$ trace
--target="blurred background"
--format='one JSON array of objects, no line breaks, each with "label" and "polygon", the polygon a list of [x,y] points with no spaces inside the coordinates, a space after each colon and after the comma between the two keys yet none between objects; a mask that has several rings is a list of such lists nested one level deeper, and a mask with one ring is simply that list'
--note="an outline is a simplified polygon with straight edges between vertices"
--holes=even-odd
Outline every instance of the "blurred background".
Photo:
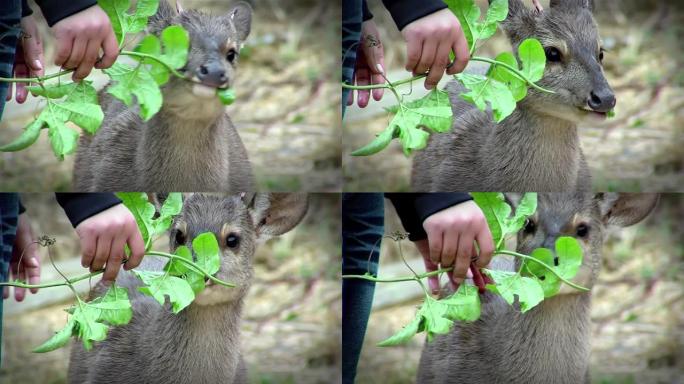
[{"label": "blurred background", "polygon": [[[249,0],[254,10],[251,33],[241,53],[235,87],[237,98],[235,103],[228,107],[228,113],[235,124],[246,147],[260,188],[271,191],[341,191],[339,108],[340,93],[338,84],[341,1],[289,0],[285,1]],[[43,132],[37,143],[25,150],[18,152],[0,153],[0,169],[1,189],[8,191],[42,191],[71,190],[74,155],[69,155],[62,163],[55,158],[47,138],[47,132]],[[0,143],[8,143],[23,132],[23,127],[39,114],[43,104],[30,95],[25,104],[7,103],[0,127]],[[29,1],[39,24],[46,52],[46,74],[60,71],[53,64],[55,43],[36,3]],[[185,9],[194,8],[217,14],[229,10],[231,2],[223,0],[180,0]],[[108,78],[100,70],[94,70],[89,78],[102,87]],[[174,4],[176,0],[161,0]]]},{"label": "blurred background", "polygon": [[[664,194],[656,208],[647,219],[633,226],[624,228],[606,227],[601,270],[598,281],[592,291],[591,330],[591,382],[599,384],[617,384],[658,383],[667,384],[684,383],[684,241],[684,194]],[[415,281],[399,283],[378,283],[358,369],[357,383],[414,383],[420,356],[425,339],[422,333],[405,345],[392,347],[377,347],[376,344],[397,332],[414,318],[417,306],[422,302],[423,292]],[[412,275],[401,260],[399,246],[407,261],[418,274],[425,271],[422,259],[414,245],[408,240],[398,242],[385,238],[382,242],[378,277],[387,278]],[[404,231],[391,203],[386,199],[385,234]]]},{"label": "blurred background", "polygon": [[[255,258],[255,279],[246,299],[241,330],[243,355],[247,363],[251,382],[263,384],[276,383],[328,383],[333,378],[339,377],[341,307],[339,278],[341,269],[340,203],[338,194],[311,194],[308,215],[295,229],[270,241],[258,248]],[[0,369],[0,382],[10,384],[65,384],[69,357],[69,346],[44,354],[35,354],[30,351],[49,338],[66,324],[66,314],[62,311],[74,302],[73,294],[66,286],[43,289],[18,304],[13,298],[5,300],[3,326],[2,365]],[[51,193],[20,195],[31,219],[35,236],[48,235],[56,238],[56,244],[51,249],[56,265],[66,276],[76,276],[86,272],[80,265],[80,247],[77,235]],[[48,261],[46,249],[41,249],[42,282],[58,281],[62,280]],[[168,251],[168,238],[162,235],[155,243],[154,248]],[[85,295],[90,285],[85,279],[78,287]],[[98,280],[90,282],[93,286]]]},{"label": "blurred background", "polygon": [[[594,189],[602,191],[684,191],[684,68],[684,2],[656,0],[615,0],[611,1],[596,1],[595,15],[606,50],[604,64],[606,76],[617,96],[616,117],[597,126],[580,126],[579,133],[582,147],[593,177]],[[347,109],[343,131],[343,171],[346,191],[409,191],[411,160],[402,153],[400,144],[395,140],[381,153],[367,157],[352,157],[350,153],[368,143],[387,126],[392,117],[383,108],[397,103],[393,95],[387,91],[381,102],[371,101],[367,108],[352,107]],[[385,49],[385,65],[390,81],[399,80],[411,77],[403,68],[406,61],[406,48],[404,40],[391,17],[379,1],[368,1]],[[477,51],[479,56],[493,57],[498,53],[510,50],[510,45],[501,30]],[[415,81],[412,88],[407,85],[400,88],[409,100],[421,97],[426,93],[422,81]],[[487,0],[476,0],[477,4],[485,11],[487,6]],[[446,75],[440,84],[441,89],[451,77]],[[541,4],[548,9],[549,0],[540,0]],[[531,8],[531,0],[523,1]],[[476,67],[482,63],[470,63]]]}]

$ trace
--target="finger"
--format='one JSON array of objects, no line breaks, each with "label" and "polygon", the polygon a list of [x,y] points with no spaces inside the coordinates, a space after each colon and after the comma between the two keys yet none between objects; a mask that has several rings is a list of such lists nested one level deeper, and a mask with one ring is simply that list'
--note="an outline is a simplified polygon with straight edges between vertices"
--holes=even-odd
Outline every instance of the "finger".
[{"label": "finger", "polygon": [[411,72],[416,73],[415,69],[421,57],[423,42],[420,38],[411,35],[406,39],[407,43],[407,61],[405,67],[406,70]]},{"label": "finger", "polygon": [[122,261],[124,257],[124,247],[126,243],[127,239],[121,232],[120,235],[115,237],[112,241],[111,246],[108,257],[107,256],[105,271],[103,275],[102,279],[106,281],[114,281],[121,267]]},{"label": "finger", "polygon": [[[357,85],[368,85],[370,82],[370,77],[369,70],[364,67],[358,69],[356,74],[357,80]],[[357,103],[359,107],[363,108],[367,106],[369,101],[370,92],[367,90],[359,90],[357,94]]]},{"label": "finger", "polygon": [[453,291],[454,292],[458,291],[459,286],[460,286],[459,284],[454,282],[453,271],[454,270],[451,270],[447,272],[447,276],[449,280],[449,284],[450,284]]},{"label": "finger", "polygon": [[74,36],[62,36],[57,38],[58,44],[55,59],[55,64],[60,67],[66,67],[65,63],[69,58],[72,51],[72,47],[74,43]]},{"label": "finger", "polygon": [[452,234],[448,232],[444,232],[443,239],[443,243],[442,252],[440,257],[441,261],[441,265],[444,267],[450,267],[454,265],[454,263],[460,240],[457,234]]},{"label": "finger", "polygon": [[[428,277],[428,285],[431,292],[433,295],[439,294],[440,290],[439,285],[439,279],[438,275]],[[427,272],[432,272],[437,270],[438,268],[437,264],[433,263],[429,258],[423,258],[425,266]]]},{"label": "finger", "polygon": [[86,36],[81,36],[76,37],[73,44],[71,52],[69,56],[64,65],[65,69],[73,69],[77,68],[80,64],[82,60],[86,50],[88,41]]},{"label": "finger", "polygon": [[10,295],[9,286],[5,286],[4,288],[3,286],[3,299],[5,299],[9,298]]},{"label": "finger", "polygon": [[131,254],[128,260],[124,265],[124,270],[129,270],[135,268],[139,266],[144,256],[145,250],[145,245],[140,232],[137,228],[137,225],[133,225],[133,233],[129,236],[127,241],[131,252]]},{"label": "finger", "polygon": [[440,255],[441,257],[443,243],[442,238],[442,231],[437,231],[429,230],[431,231],[426,231],[428,236],[428,243],[430,260],[437,265],[440,263]]},{"label": "finger", "polygon": [[348,92],[347,102],[347,106],[349,106],[353,105],[354,99],[354,95],[353,97],[354,91],[352,90],[350,90],[349,94]]},{"label": "finger", "polygon": [[[40,283],[40,265],[36,250],[31,252],[34,253],[25,261],[25,265],[27,280],[30,285],[36,285]],[[38,292],[38,288],[30,288],[30,293],[34,294]]]},{"label": "finger", "polygon": [[468,268],[471,262],[471,258],[473,246],[473,236],[466,232],[459,237],[458,248],[456,254],[456,258],[454,266],[454,281],[460,284],[465,280]]},{"label": "finger", "polygon": [[80,81],[89,75],[98,58],[99,51],[100,47],[100,41],[96,41],[90,40],[88,44],[82,60],[80,64],[72,76],[75,81],[78,80]]},{"label": "finger", "polygon": [[485,284],[482,273],[480,272],[478,267],[476,266],[474,262],[471,262],[470,267],[470,271],[472,272],[474,285],[478,287],[478,292],[480,293],[484,293],[486,289]]},{"label": "finger", "polygon": [[[18,279],[24,282],[27,282],[26,275],[23,263],[19,263],[17,267],[17,272],[15,276],[17,280]],[[15,287],[14,292],[15,300],[18,302],[22,302],[25,297],[25,293],[26,289],[22,287]]]},{"label": "finger", "polygon": [[82,267],[89,268],[93,262],[96,252],[96,247],[97,245],[96,238],[93,233],[89,230],[85,230],[83,233],[79,232],[79,235],[81,239],[81,254],[82,252],[81,263]]},{"label": "finger", "polygon": [[109,33],[102,42],[102,46],[104,54],[102,58],[96,63],[95,67],[99,69],[105,69],[110,67],[115,61],[119,53],[118,43],[112,29],[108,27]]},{"label": "finger", "polygon": [[7,90],[6,101],[10,101],[12,98],[13,87],[13,83],[8,83]]},{"label": "finger", "polygon": [[[27,83],[16,83],[16,91],[15,98],[17,102],[21,104],[26,100],[28,92],[26,88]],[[29,72],[27,66],[24,64],[15,64],[15,73],[16,77],[28,77]]]},{"label": "finger", "polygon": [[[379,63],[375,67],[376,71],[371,77],[371,84],[384,84],[385,80],[382,74],[384,74],[384,59],[381,58]],[[372,90],[373,99],[377,101],[381,100],[384,93],[384,88],[378,88]]]},{"label": "finger", "polygon": [[476,236],[476,240],[479,248],[479,254],[476,263],[477,267],[483,268],[487,266],[490,262],[494,252],[494,246],[492,236],[488,226],[483,224],[483,228],[477,232]]},{"label": "finger", "polygon": [[429,73],[425,81],[425,85],[426,89],[431,89],[437,86],[437,85],[444,73],[446,67],[449,63],[449,54],[451,50],[451,46],[448,44],[441,43],[437,49],[434,61]]},{"label": "finger", "polygon": [[447,74],[451,75],[462,72],[465,68],[468,63],[470,57],[468,43],[463,34],[462,33],[458,33],[452,48],[455,55],[455,59],[453,64],[447,70]]},{"label": "finger", "polygon": [[98,271],[103,269],[107,261],[110,256],[113,238],[107,233],[106,233],[99,236],[97,240],[97,245],[94,259],[90,267],[90,271],[93,272]]},{"label": "finger", "polygon": [[423,45],[420,59],[414,71],[414,75],[423,74],[427,72],[431,68],[435,58],[437,47],[436,41],[431,40],[427,40],[423,42]]}]

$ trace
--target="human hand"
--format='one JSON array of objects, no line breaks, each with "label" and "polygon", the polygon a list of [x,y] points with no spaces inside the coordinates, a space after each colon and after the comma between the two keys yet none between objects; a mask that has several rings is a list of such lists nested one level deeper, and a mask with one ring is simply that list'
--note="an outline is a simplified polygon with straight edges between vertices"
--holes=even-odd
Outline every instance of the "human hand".
[{"label": "human hand", "polygon": [[[470,57],[468,44],[458,19],[449,9],[443,9],[409,23],[401,31],[407,44],[407,55],[406,70],[411,71],[414,75],[423,74],[429,71],[424,84],[426,89],[432,89],[436,86],[446,70],[447,74],[451,75],[461,72],[466,66]],[[452,50],[455,54],[455,60],[451,65],[449,55]]]},{"label": "human hand", "polygon": [[[489,263],[494,251],[492,236],[484,216],[477,204],[472,201],[467,201],[435,213],[424,220],[423,227],[427,234],[427,239],[416,242],[416,246],[423,257],[428,272],[443,268],[454,267],[453,271],[447,272],[450,281],[455,291],[464,280],[471,262],[474,262],[473,275],[474,280],[479,280],[481,276],[478,268],[486,267]],[[428,280],[428,284],[432,292],[436,294],[440,291],[438,276],[431,276]],[[483,281],[476,281],[478,286],[483,286]],[[477,252],[476,242],[479,249],[479,256]]]},{"label": "human hand", "polygon": [[[57,49],[55,64],[67,69],[76,69],[72,76],[73,81],[79,81],[88,76],[93,67],[100,69],[110,68],[118,56],[118,44],[108,16],[97,4],[59,21],[51,28],[57,42]],[[100,48],[102,48],[104,55],[99,60]]]},{"label": "human hand", "polygon": [[129,270],[138,266],[142,260],[145,250],[145,245],[135,219],[128,209],[122,204],[118,204],[88,218],[77,225],[75,229],[80,239],[82,256],[81,262],[82,266],[88,268],[93,272],[106,268],[102,279],[106,281],[114,281],[125,257],[124,245],[128,244],[131,252],[130,256],[124,264],[124,269]]},{"label": "human hand", "polygon": [[[384,71],[384,49],[379,37],[379,33],[375,24],[371,19],[362,23],[360,46],[357,52],[354,81],[352,82],[356,85],[381,84],[385,82],[383,75]],[[359,107],[363,108],[367,106],[370,98],[371,91],[367,90],[358,90],[357,95],[357,103]],[[383,97],[383,88],[372,89],[372,96],[377,102]],[[353,89],[347,101],[347,105],[352,105],[354,100]]]},{"label": "human hand", "polygon": [[[14,68],[13,66],[14,77],[20,78],[41,76],[44,74],[43,65],[43,49],[42,42],[35,19],[31,15],[21,19],[21,27],[22,31],[15,55]],[[26,100],[28,93],[26,86],[27,83],[16,83],[16,101],[21,104]],[[8,91],[6,99],[8,102],[12,97],[12,83],[9,83]]]},{"label": "human hand", "polygon": [[[26,214],[19,215],[16,234],[12,250],[12,257],[10,263],[10,281],[18,280],[26,282],[32,285],[39,284],[40,280],[40,265],[39,256],[37,250],[37,242],[30,225],[30,222]],[[26,288],[18,287],[14,287],[14,297],[17,302],[21,302],[25,298]],[[10,295],[10,287],[5,285],[2,298],[7,299]],[[30,292],[35,294],[39,290],[36,288],[29,288]]]}]

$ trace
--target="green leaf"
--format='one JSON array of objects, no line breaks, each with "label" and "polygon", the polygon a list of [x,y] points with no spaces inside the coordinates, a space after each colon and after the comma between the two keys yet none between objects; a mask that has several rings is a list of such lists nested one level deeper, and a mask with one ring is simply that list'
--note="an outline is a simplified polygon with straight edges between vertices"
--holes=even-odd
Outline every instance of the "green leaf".
[{"label": "green leaf", "polygon": [[156,13],[159,0],[138,0],[136,8],[134,13],[128,13],[130,6],[130,0],[98,0],[99,6],[106,12],[110,19],[111,24],[120,45],[127,33],[134,33],[141,32],[147,24],[148,18]]},{"label": "green leaf", "polygon": [[540,42],[536,39],[532,38],[527,38],[518,46],[518,56],[521,62],[521,73],[529,80],[533,82],[540,80],[543,76],[546,60],[545,52]]},{"label": "green leaf", "polygon": [[381,133],[377,135],[375,139],[370,143],[363,147],[356,150],[351,153],[352,156],[366,156],[374,154],[380,151],[388,146],[391,141],[395,136],[398,127],[390,124],[389,126],[384,129]]},{"label": "green leaf", "polygon": [[448,7],[458,18],[468,43],[469,48],[472,52],[473,48],[479,39],[486,39],[492,36],[496,31],[497,26],[499,22],[505,20],[508,13],[508,4],[507,0],[495,0],[491,2],[485,16],[484,20],[480,21],[481,12],[474,0],[444,0]]},{"label": "green leaf", "polygon": [[478,288],[472,285],[461,284],[455,293],[443,299],[439,300],[442,304],[446,305],[447,309],[445,313],[445,317],[453,321],[457,321],[472,322],[480,318],[481,311],[481,307]]},{"label": "green leaf", "polygon": [[[153,35],[146,36],[138,45],[134,50],[138,52],[153,56],[173,68],[176,69],[183,67],[186,63],[189,46],[189,36],[186,30],[182,27],[178,25],[173,25],[164,29],[161,34],[161,40]],[[162,85],[169,81],[170,72],[166,66],[151,58],[147,58],[133,57],[145,65],[144,69],[148,71],[150,75],[158,85]]]},{"label": "green leaf", "polygon": [[[516,102],[521,100],[527,95],[527,83],[502,66],[498,65],[491,65],[486,76],[490,77],[507,85],[513,96]],[[509,65],[514,68],[518,69],[518,65],[516,60],[512,53],[508,52],[503,52],[496,57],[495,60]]]},{"label": "green leaf", "polygon": [[[158,85],[162,85],[168,82],[170,75],[169,70],[162,64],[154,60],[148,58],[144,58],[139,61],[149,65],[148,68],[149,73]],[[151,55],[157,57],[161,56],[161,41],[154,35],[147,35],[134,49],[134,51]],[[140,58],[136,57],[134,58],[138,59]]]},{"label": "green leaf", "polygon": [[217,90],[217,94],[222,104],[226,105],[230,105],[234,102],[236,97],[235,93],[233,89],[227,88],[229,89],[219,89]]},{"label": "green leaf", "polygon": [[38,138],[42,129],[44,126],[44,121],[36,119],[24,128],[24,132],[17,138],[13,141],[0,147],[0,152],[10,152],[22,150],[28,147],[34,143]]},{"label": "green leaf", "polygon": [[162,95],[158,85],[148,69],[141,62],[135,67],[120,63],[115,62],[113,66],[103,71],[112,78],[113,82],[107,89],[107,92],[124,102],[127,106],[131,106],[133,99],[134,94],[140,107],[140,115],[146,121],[160,110],[162,103]]},{"label": "green leaf", "polygon": [[511,212],[511,207],[505,201],[504,194],[496,192],[471,192],[474,201],[482,211],[487,221],[488,226],[492,235],[493,241],[498,251],[500,243],[503,244],[503,239],[507,232],[508,227],[507,223]]},{"label": "green leaf", "polygon": [[[560,279],[540,264],[525,259],[521,266],[521,271],[523,275],[532,276],[536,277],[543,290],[545,298],[552,297],[559,292],[561,283]],[[552,267],[554,266],[554,256],[550,249],[543,248],[537,248],[531,253],[530,257],[543,262]]]},{"label": "green leaf", "polygon": [[485,287],[489,290],[502,296],[506,302],[512,305],[517,295],[521,311],[525,312],[539,304],[544,298],[544,292],[537,280],[529,277],[524,277],[514,272],[481,269],[493,279],[496,285],[489,284]]},{"label": "green leaf", "polygon": [[85,304],[86,305],[100,310],[98,317],[98,321],[103,321],[113,325],[121,325],[128,324],[132,318],[133,312],[132,314],[131,302],[129,301],[127,289],[123,287],[113,285],[108,290],[105,295]]},{"label": "green leaf", "polygon": [[[192,270],[187,264],[181,261],[172,259],[164,266],[164,271],[167,271],[170,275],[175,276],[181,276]],[[180,257],[185,260],[192,261],[192,254],[190,250],[186,246],[182,245],[177,247],[174,253],[175,255]]]},{"label": "green leaf", "polygon": [[39,346],[33,349],[32,352],[37,353],[43,353],[52,351],[60,348],[68,344],[74,332],[75,322],[73,318],[69,318],[67,322],[66,326],[59,331],[55,333],[52,337],[45,342]]},{"label": "green leaf", "polygon": [[582,249],[576,238],[564,236],[557,239],[555,245],[556,256],[558,260],[558,264],[557,269],[560,275],[567,280],[569,280],[575,277],[582,263]]},{"label": "green leaf", "polygon": [[148,244],[149,240],[155,233],[155,231],[152,219],[155,213],[155,206],[148,202],[147,194],[143,192],[121,192],[116,194],[116,195],[129,210],[133,215],[140,230],[144,243]]},{"label": "green leaf", "polygon": [[516,207],[514,216],[509,220],[507,222],[508,232],[513,233],[517,232],[522,229],[524,225],[527,218],[535,213],[537,208],[537,193],[533,192],[526,192],[523,196]]},{"label": "green leaf", "polygon": [[140,271],[132,270],[143,282],[146,286],[139,288],[139,291],[154,298],[162,305],[164,305],[167,297],[174,313],[178,313],[186,307],[191,304],[195,297],[193,290],[187,281],[177,277],[168,275],[162,272]]},{"label": "green leaf", "polygon": [[511,114],[515,108],[516,102],[511,92],[506,85],[494,79],[481,75],[460,73],[455,76],[470,92],[460,95],[463,99],[474,104],[480,111],[485,111],[489,102],[495,121],[499,122]]},{"label": "green leaf", "polygon": [[395,117],[390,124],[396,124],[399,130],[399,138],[403,148],[404,153],[407,157],[413,152],[411,151],[422,149],[426,147],[429,133],[416,127],[420,122],[421,118],[421,114],[406,112],[407,109],[403,108]]},{"label": "green leaf", "polygon": [[407,342],[418,332],[419,326],[422,321],[422,317],[419,311],[416,315],[412,321],[398,332],[390,337],[378,343],[377,346],[382,347],[393,346],[403,344]]},{"label": "green leaf", "polygon": [[214,275],[220,269],[220,259],[218,243],[214,234],[210,232],[205,232],[195,237],[192,242],[193,251],[196,257],[196,264],[209,274]]},{"label": "green leaf", "polygon": [[154,232],[156,234],[162,233],[169,229],[172,223],[174,217],[180,213],[182,209],[182,197],[181,193],[169,193],[161,208],[159,217],[153,220]]},{"label": "green leaf", "polygon": [[508,14],[508,0],[495,0],[490,3],[484,21],[478,24],[478,35],[477,39],[486,39],[492,36],[496,31],[499,22],[504,21]]},{"label": "green leaf", "polygon": [[48,100],[48,104],[38,118],[46,123],[48,127],[48,136],[55,155],[62,161],[64,156],[73,153],[76,148],[79,136],[78,132],[66,126],[65,121],[69,118],[65,115],[64,111],[54,107],[54,104]]},{"label": "green leaf", "polygon": [[[556,252],[555,257],[551,250],[544,248],[535,249],[530,256],[535,259],[545,263],[554,271],[566,280],[570,280],[577,274],[582,262],[582,252],[581,247],[576,239],[571,237],[561,237],[556,240],[555,247]],[[525,260],[521,266],[522,274],[536,277],[544,292],[545,297],[551,297],[559,292],[562,280],[546,268],[540,264],[530,260]],[[555,265],[556,260],[558,265]]]},{"label": "green leaf", "polygon": [[405,104],[409,111],[407,112],[420,115],[419,126],[423,126],[437,132],[446,132],[450,130],[453,122],[452,115],[452,109],[448,94],[447,92],[435,88],[425,96],[421,98]]}]

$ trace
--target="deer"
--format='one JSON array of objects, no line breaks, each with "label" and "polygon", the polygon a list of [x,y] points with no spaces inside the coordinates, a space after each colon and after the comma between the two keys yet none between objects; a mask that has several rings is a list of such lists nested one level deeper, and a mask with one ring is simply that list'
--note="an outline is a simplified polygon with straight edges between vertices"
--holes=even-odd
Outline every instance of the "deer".
[{"label": "deer", "polygon": [[538,85],[555,92],[547,93],[531,88],[512,113],[497,124],[490,110],[483,112],[460,97],[469,91],[456,81],[449,82],[446,87],[451,102],[454,119],[452,130],[446,133],[431,135],[427,147],[418,153],[412,164],[411,187],[414,191],[460,191],[465,190],[521,192],[530,190],[540,192],[591,191],[591,174],[581,147],[577,127],[578,123],[603,121],[616,104],[616,97],[605,77],[602,66],[603,51],[597,25],[592,14],[593,2],[589,0],[551,0],[549,10],[528,9],[521,0],[509,0],[508,16],[501,24],[515,52],[520,44],[527,38],[536,38],[542,43],[546,57],[546,68]]},{"label": "deer", "polygon": [[[105,340],[94,345],[89,352],[78,342],[73,345],[68,370],[68,384],[110,383],[115,384],[143,383],[147,384],[166,383],[192,384],[247,383],[247,370],[240,349],[240,320],[245,297],[253,279],[253,263],[255,251],[259,243],[292,230],[305,216],[308,205],[307,194],[257,194],[252,197],[193,194],[185,198],[181,213],[175,217],[169,233],[170,251],[184,244],[192,251],[192,240],[201,233],[212,232],[217,238],[221,254],[220,268],[215,277],[236,284],[234,288],[208,283],[191,304],[177,314],[173,314],[169,302],[162,306],[153,298],[142,294],[137,289],[143,283],[131,273],[121,269],[114,284],[127,288],[133,311],[132,320],[127,325],[111,327]],[[161,271],[165,262],[148,255],[137,269]],[[108,287],[100,281],[93,289],[91,297],[105,294]]]},{"label": "deer", "polygon": [[146,122],[139,117],[137,106],[130,108],[104,91],[99,91],[99,99],[104,111],[103,124],[95,135],[81,135],[73,172],[74,189],[78,191],[187,191],[242,192],[255,190],[255,181],[248,155],[238,132],[216,94],[216,88],[230,88],[235,82],[240,48],[250,32],[252,11],[250,6],[243,2],[236,3],[226,14],[211,15],[195,10],[185,10],[178,3],[176,8],[161,0],[156,14],[149,18],[148,32],[159,35],[164,28],[173,25],[180,25],[189,32],[190,44],[187,64],[179,71],[193,82],[173,76],[162,88],[163,104],[159,112]]},{"label": "deer", "polygon": [[[591,293],[578,290],[563,284],[558,294],[543,300],[540,304],[524,313],[519,312],[517,300],[512,307],[502,298],[487,291],[482,296],[481,318],[471,323],[455,323],[449,334],[441,335],[425,345],[421,356],[417,376],[418,383],[526,383],[590,383],[589,367],[590,349],[590,317]],[[658,194],[627,194],[601,193],[594,195],[581,192],[539,194],[537,212],[528,219],[517,235],[517,252],[527,254],[540,247],[548,248],[555,254],[555,241],[560,236],[570,236],[577,239],[583,251],[583,260],[573,282],[590,289],[595,285],[601,264],[601,251],[606,225],[629,226],[642,220],[657,206]],[[515,263],[504,259],[490,265],[491,269],[520,270],[521,262],[516,258]],[[520,197],[506,196],[514,207]]]}]

